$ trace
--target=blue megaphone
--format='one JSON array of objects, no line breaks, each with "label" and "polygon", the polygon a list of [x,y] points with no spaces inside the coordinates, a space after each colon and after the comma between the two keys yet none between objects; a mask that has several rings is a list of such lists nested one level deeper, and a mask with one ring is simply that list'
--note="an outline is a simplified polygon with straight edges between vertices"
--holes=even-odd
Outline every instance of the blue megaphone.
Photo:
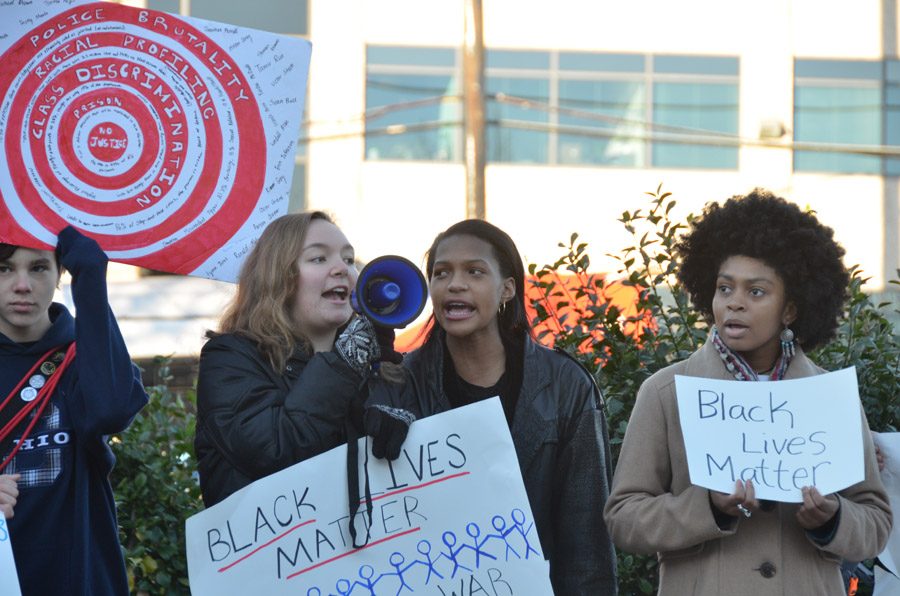
[{"label": "blue megaphone", "polygon": [[427,297],[427,283],[421,271],[410,261],[400,256],[386,255],[369,262],[359,274],[356,288],[351,294],[351,304],[355,311],[366,316],[378,325],[394,328],[402,328],[417,318],[424,308]]}]

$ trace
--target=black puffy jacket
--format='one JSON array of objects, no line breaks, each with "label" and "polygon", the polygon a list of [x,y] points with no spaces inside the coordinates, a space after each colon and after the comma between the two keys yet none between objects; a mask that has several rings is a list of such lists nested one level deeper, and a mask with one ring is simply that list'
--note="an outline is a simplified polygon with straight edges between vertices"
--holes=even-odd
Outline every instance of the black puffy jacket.
[{"label": "black puffy jacket", "polygon": [[201,352],[197,390],[197,421],[195,441],[202,495],[206,506],[212,506],[252,482],[345,443],[348,423],[361,433],[361,407],[367,391],[363,380],[335,352],[322,352],[309,355],[298,349],[288,361],[284,373],[276,372],[251,340],[236,334],[221,334],[208,341]]}]

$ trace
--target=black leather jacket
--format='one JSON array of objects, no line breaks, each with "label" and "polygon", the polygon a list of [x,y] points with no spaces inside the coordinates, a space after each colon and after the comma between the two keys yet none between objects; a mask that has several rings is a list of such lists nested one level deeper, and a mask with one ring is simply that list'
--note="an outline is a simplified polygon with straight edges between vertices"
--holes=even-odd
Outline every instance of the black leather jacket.
[{"label": "black leather jacket", "polygon": [[223,334],[209,340],[202,348],[197,389],[197,421],[195,443],[202,495],[206,506],[212,506],[251,482],[331,449],[346,442],[347,425],[352,424],[361,432],[361,406],[366,394],[365,382],[334,352],[307,355],[298,350],[289,360],[283,373],[275,372],[251,340],[234,334]]},{"label": "black leather jacket", "polygon": [[[610,487],[612,475],[607,426],[599,389],[588,373],[570,357],[527,340],[525,345],[522,388],[517,402],[511,431],[525,485],[545,556],[550,562],[551,580],[556,594],[568,596],[589,595],[613,595],[617,593],[616,555],[603,518],[603,511]],[[403,406],[422,417],[452,409],[443,388],[443,341],[434,341],[408,355],[404,363],[411,377],[402,393]]]}]

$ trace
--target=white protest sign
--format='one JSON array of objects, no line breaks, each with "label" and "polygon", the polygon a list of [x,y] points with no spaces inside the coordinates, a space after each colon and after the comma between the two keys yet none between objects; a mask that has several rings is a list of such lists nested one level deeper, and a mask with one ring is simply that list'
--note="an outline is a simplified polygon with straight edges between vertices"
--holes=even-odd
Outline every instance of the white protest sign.
[{"label": "white protest sign", "polygon": [[897,596],[900,592],[900,578],[884,570],[880,567],[876,565],[873,571],[875,585],[873,592],[873,596]]},{"label": "white protest sign", "polygon": [[0,138],[4,158],[0,160],[0,241],[46,249],[55,245],[57,232],[69,223],[98,241],[111,259],[159,270],[234,281],[244,256],[269,222],[287,211],[311,48],[306,40],[113,3],[64,0],[20,0],[0,3]]},{"label": "white protest sign", "polygon": [[[885,461],[885,466],[881,473],[881,477],[887,492],[892,511],[896,512],[900,511],[900,433],[894,432],[890,433],[876,433],[875,438],[876,444],[880,449]],[[885,549],[878,557],[882,564],[894,575],[900,577],[900,533],[899,524],[895,521]],[[893,581],[900,582],[896,576]]]},{"label": "white protest sign", "polygon": [[[428,594],[552,595],[548,565],[543,556],[509,432],[498,397],[413,423],[399,459],[391,463],[368,456],[368,471],[373,503],[371,536],[366,548],[353,549],[348,531],[347,450],[345,445],[255,482],[215,506],[189,518],[186,523],[188,570],[193,595],[299,594],[305,596]],[[364,537],[364,504],[356,516],[356,527]],[[364,440],[360,440],[360,468],[364,459]]]},{"label": "white protest sign", "polygon": [[682,376],[675,376],[678,404],[691,481],[695,485],[731,494],[737,479],[752,480],[757,498],[786,502],[802,502],[801,487],[815,485],[822,494],[829,494],[864,480],[864,466],[859,397],[855,369],[848,369],[801,379],[770,382],[738,382]]},{"label": "white protest sign", "polygon": [[0,514],[0,594],[7,596],[21,596],[21,592],[12,550],[9,529],[2,514]]}]

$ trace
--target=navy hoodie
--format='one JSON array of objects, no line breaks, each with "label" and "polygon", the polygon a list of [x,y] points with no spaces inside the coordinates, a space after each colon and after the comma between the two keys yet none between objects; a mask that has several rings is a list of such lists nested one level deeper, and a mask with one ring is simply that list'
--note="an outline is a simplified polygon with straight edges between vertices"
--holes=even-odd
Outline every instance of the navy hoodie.
[{"label": "navy hoodie", "polygon": [[76,357],[64,372],[51,399],[25,443],[3,473],[23,475],[18,483],[19,495],[9,527],[19,579],[24,596],[127,595],[128,590],[124,561],[119,541],[114,498],[108,477],[116,459],[106,442],[106,436],[124,430],[147,401],[138,370],[131,360],[107,300],[105,255],[94,242],[68,228],[60,236],[62,262],[73,276],[72,289],[77,319],[61,304],[53,303],[49,311],[52,326],[38,342],[16,343],[0,333],[0,399],[4,398],[48,349],[76,340]]}]

